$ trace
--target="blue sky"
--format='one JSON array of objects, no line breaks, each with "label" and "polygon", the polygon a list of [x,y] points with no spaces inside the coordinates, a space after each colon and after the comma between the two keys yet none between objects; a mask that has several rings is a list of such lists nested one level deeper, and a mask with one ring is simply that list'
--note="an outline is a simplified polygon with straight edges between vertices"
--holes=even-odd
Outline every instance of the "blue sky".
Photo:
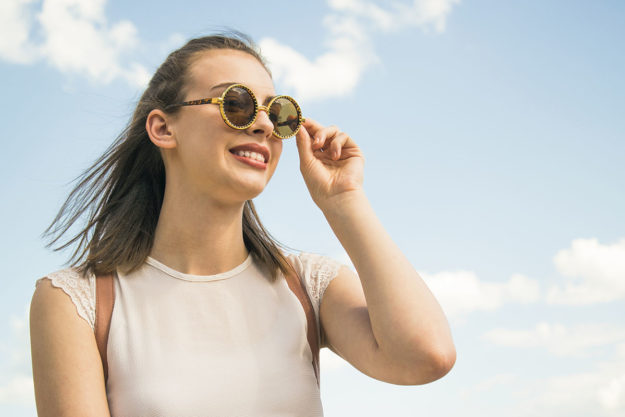
[{"label": "blue sky", "polygon": [[[407,387],[385,384],[365,376],[326,349],[322,351],[322,398],[326,415],[462,416],[622,416],[625,411],[625,148],[625,27],[625,4],[618,1],[529,1],[519,2],[428,0],[385,2],[342,0],[278,3],[181,1],[173,10],[171,1],[129,2],[106,0],[4,0],[0,6],[0,71],[3,81],[2,120],[4,149],[0,156],[2,285],[0,309],[0,415],[35,416],[29,355],[27,313],[36,278],[63,267],[68,253],[50,252],[40,237],[70,189],[70,182],[96,158],[123,128],[148,76],[170,51],[188,39],[230,26],[247,33],[260,43],[274,72],[277,91],[295,95],[308,117],[339,126],[360,144],[365,154],[365,188],[379,218],[438,297],[450,319],[458,353],[457,364],[446,378],[425,386]],[[299,174],[295,142],[287,143],[275,177],[256,203],[264,223],[279,240],[296,249],[321,253],[348,263],[348,259],[309,196]]]}]

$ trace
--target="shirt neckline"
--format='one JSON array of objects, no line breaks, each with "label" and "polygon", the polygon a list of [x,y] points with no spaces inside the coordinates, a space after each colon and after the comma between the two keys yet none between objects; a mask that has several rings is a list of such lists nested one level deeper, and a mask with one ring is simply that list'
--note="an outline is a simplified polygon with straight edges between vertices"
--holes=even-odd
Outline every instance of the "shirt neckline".
[{"label": "shirt neckline", "polygon": [[195,275],[183,273],[173,269],[149,256],[146,258],[146,263],[172,277],[186,281],[202,282],[222,280],[229,278],[242,272],[252,263],[252,255],[250,253],[243,263],[228,271],[213,275]]}]

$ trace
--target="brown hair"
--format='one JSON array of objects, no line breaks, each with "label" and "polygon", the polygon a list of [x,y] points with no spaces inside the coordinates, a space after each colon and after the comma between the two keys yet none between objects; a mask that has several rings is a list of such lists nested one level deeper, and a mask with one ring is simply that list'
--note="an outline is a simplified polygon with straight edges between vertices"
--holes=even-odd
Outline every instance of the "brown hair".
[{"label": "brown hair", "polygon": [[[49,247],[57,244],[79,219],[86,219],[86,225],[64,243],[53,249],[60,250],[76,244],[76,248],[70,258],[71,266],[77,266],[82,273],[106,274],[118,269],[127,272],[134,270],[144,262],[151,249],[164,195],[166,172],[159,149],[150,141],[145,128],[147,115],[154,109],[164,110],[168,105],[183,101],[189,68],[195,56],[204,51],[218,49],[231,49],[245,52],[256,58],[267,69],[264,60],[249,37],[237,32],[203,37],[191,40],[179,49],[171,53],[155,73],[137,105],[129,124],[100,158],[77,179],[77,184],[44,234],[50,238]],[[245,246],[255,259],[270,274],[272,282],[278,278],[278,269],[286,275],[291,269],[281,249],[281,245],[268,233],[261,223],[252,201],[248,200],[244,203],[243,218],[243,235]],[[173,113],[179,109],[175,108],[167,112]]]}]

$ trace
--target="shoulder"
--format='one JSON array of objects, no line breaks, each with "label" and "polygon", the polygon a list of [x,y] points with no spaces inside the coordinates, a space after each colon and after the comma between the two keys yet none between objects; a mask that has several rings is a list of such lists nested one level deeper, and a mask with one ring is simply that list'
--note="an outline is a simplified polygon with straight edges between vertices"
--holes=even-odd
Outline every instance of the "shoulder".
[{"label": "shoulder", "polygon": [[30,306],[29,324],[34,391],[39,416],[71,416],[85,415],[85,410],[90,410],[89,415],[109,415],[106,400],[106,392],[102,364],[94,333],[91,326],[91,309],[90,279],[73,270],[63,270],[48,275],[37,282]]},{"label": "shoulder", "polygon": [[341,264],[335,260],[329,257],[317,254],[302,252],[297,255],[293,254],[286,255],[301,279],[305,283],[315,309],[318,309],[319,304],[328,285],[338,274]]},{"label": "shoulder", "polygon": [[[54,289],[59,289],[68,296],[75,308],[77,314],[89,324],[93,330],[95,322],[95,278],[92,274],[84,275],[79,272],[76,268],[69,268],[53,272],[36,281],[36,289],[33,298],[33,302],[39,298],[45,297],[50,294],[59,292]],[[50,285],[41,285],[45,282]]]}]

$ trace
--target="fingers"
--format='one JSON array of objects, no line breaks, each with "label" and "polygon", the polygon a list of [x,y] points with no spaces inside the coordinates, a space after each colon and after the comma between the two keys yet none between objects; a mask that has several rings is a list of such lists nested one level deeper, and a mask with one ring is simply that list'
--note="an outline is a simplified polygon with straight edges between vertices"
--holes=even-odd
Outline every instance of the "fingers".
[{"label": "fingers", "polygon": [[334,160],[340,159],[342,152],[343,148],[346,146],[347,142],[351,140],[347,134],[343,132],[339,132],[335,137],[330,144],[330,157]]},{"label": "fingers", "polygon": [[307,119],[303,126],[307,129],[312,139],[312,149],[317,150],[322,148],[326,142],[327,138],[333,138],[339,131],[338,127],[334,126],[325,127],[313,120]]},{"label": "fingers", "polygon": [[303,124],[296,135],[296,143],[300,159],[300,161],[307,161],[313,157],[313,153],[312,140],[308,131]]},{"label": "fingers", "polygon": [[307,129],[311,137],[314,137],[317,132],[318,131],[324,127],[320,124],[314,120],[309,118],[306,118],[302,125],[303,126]]},{"label": "fingers", "polygon": [[[337,126],[331,126],[325,127],[313,120],[307,119],[303,126],[305,127],[311,138],[311,147],[315,154],[315,156],[322,156],[334,160],[340,159],[343,152],[343,148],[348,147],[356,147],[355,142],[345,133],[339,130]],[[320,155],[318,151],[322,151],[324,155]]]}]

